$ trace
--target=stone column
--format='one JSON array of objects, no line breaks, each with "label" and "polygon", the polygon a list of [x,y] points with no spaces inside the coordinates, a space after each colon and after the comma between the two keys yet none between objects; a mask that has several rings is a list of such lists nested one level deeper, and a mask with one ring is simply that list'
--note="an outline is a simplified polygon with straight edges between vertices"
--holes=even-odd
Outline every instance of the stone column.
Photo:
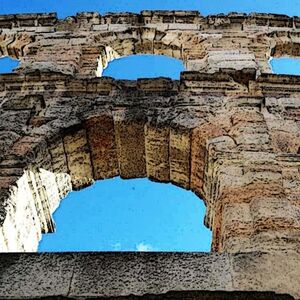
[{"label": "stone column", "polygon": [[212,250],[222,252],[245,252],[258,251],[274,253],[274,252],[291,251],[297,252],[300,244],[300,228],[299,220],[300,210],[298,202],[299,196],[298,186],[299,182],[299,155],[278,155],[270,150],[270,138],[266,124],[261,113],[254,111],[242,112],[237,110],[231,117],[233,125],[230,133],[233,139],[227,137],[227,141],[219,138],[208,141],[208,153],[205,189],[206,196],[211,204],[214,213],[209,221],[213,231],[213,241]]}]

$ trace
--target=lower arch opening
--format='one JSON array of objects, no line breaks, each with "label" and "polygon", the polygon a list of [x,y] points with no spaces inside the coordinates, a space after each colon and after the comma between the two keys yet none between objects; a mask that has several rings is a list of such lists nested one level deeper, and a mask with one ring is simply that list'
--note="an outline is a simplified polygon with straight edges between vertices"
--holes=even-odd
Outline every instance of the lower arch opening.
[{"label": "lower arch opening", "polygon": [[38,248],[38,252],[67,251],[173,251],[196,252],[210,252],[212,235],[210,230],[204,226],[205,204],[195,194],[170,184],[156,183],[146,179],[137,179],[123,180],[118,177],[114,178],[98,181],[93,185],[77,192],[72,192],[63,200],[53,216],[56,223],[56,232],[51,234],[44,234]]}]

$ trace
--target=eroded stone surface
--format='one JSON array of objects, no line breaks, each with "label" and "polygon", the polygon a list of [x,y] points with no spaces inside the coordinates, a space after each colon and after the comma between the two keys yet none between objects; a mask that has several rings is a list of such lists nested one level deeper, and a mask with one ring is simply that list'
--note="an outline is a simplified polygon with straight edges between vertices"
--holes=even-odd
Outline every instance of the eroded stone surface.
[{"label": "eroded stone surface", "polygon": [[[184,254],[114,255],[90,254],[59,256],[1,256],[0,285],[1,296],[5,298],[56,297],[114,297],[135,295],[162,294],[174,291],[205,290],[268,292],[291,295],[300,300],[299,269],[300,225],[300,79],[296,76],[270,74],[269,56],[291,55],[300,56],[299,43],[300,22],[298,17],[260,14],[233,14],[202,17],[198,12],[162,11],[145,11],[140,14],[113,14],[102,16],[96,13],[83,13],[59,21],[54,14],[35,14],[0,16],[0,54],[21,59],[20,67],[15,73],[0,76],[0,252],[35,251],[43,232],[53,232],[55,228],[51,215],[63,197],[71,190],[83,188],[97,180],[120,175],[124,178],[148,177],[159,182],[171,182],[186,189],[190,189],[203,199],[207,207],[205,223],[213,232],[212,250],[232,254]],[[168,78],[140,79],[134,81],[97,78],[112,59],[138,53],[163,54],[183,60],[187,69],[176,82]],[[42,280],[34,282],[39,285],[33,289],[30,279],[41,273]],[[51,276],[44,276],[44,270],[50,270]]]},{"label": "eroded stone surface", "polygon": [[[169,253],[82,253],[14,254],[0,254],[0,263],[2,267],[0,271],[0,299],[33,299],[45,297],[64,297],[72,299],[120,299],[169,299],[254,299],[299,299],[299,294],[295,286],[299,273],[299,269],[294,256],[290,263],[296,263],[292,268],[283,264],[289,259],[279,255],[256,253],[239,254]],[[284,281],[291,270],[295,280],[287,284],[281,284],[280,280]],[[280,273],[274,263],[282,259]],[[257,259],[264,264],[260,265],[255,264]]]},{"label": "eroded stone surface", "polygon": [[[298,124],[297,88],[300,84],[297,77],[266,75],[249,82],[248,97],[244,92],[245,85],[231,85],[236,82],[229,74],[219,73],[207,75],[201,73],[187,72],[182,74],[180,82],[161,79],[153,79],[138,81],[116,81],[106,78],[87,80],[52,73],[47,76],[43,73],[24,77],[17,75],[2,76],[1,83],[5,90],[2,96],[6,104],[1,108],[3,116],[12,115],[25,105],[14,100],[29,93],[47,103],[42,109],[38,101],[26,118],[15,118],[16,126],[11,122],[3,122],[2,133],[16,131],[15,140],[6,144],[0,164],[1,184],[3,203],[13,204],[15,200],[4,200],[14,191],[10,188],[15,185],[24,190],[23,184],[18,183],[25,169],[40,175],[39,169],[46,170],[55,179],[51,184],[44,178],[37,190],[33,189],[33,198],[43,199],[45,189],[55,196],[46,196],[46,202],[58,204],[57,195],[61,199],[70,189],[60,185],[55,193],[48,187],[70,175],[74,189],[83,188],[95,180],[120,175],[124,178],[145,177],[164,182],[171,182],[184,188],[191,189],[204,200],[207,206],[206,223],[214,232],[213,249],[217,251],[299,251],[299,156],[297,146],[280,147],[274,136],[278,130],[274,125],[277,121],[289,127],[292,119],[295,145],[299,137]],[[265,102],[264,95],[268,95],[285,92],[285,101],[281,102],[279,111],[277,102]],[[2,221],[4,220],[10,206],[3,205]],[[42,231],[52,231],[51,226],[42,225]],[[50,220],[52,210],[48,213],[46,208],[46,220]],[[218,89],[211,88],[213,79]],[[39,220],[44,224],[51,222]]]}]

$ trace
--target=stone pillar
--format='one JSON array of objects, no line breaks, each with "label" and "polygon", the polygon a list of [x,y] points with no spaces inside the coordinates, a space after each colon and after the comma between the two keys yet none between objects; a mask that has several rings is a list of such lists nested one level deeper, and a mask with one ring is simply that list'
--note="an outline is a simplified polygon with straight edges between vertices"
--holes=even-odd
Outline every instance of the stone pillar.
[{"label": "stone pillar", "polygon": [[274,253],[275,252],[298,251],[300,244],[300,229],[299,222],[300,208],[298,203],[299,193],[297,186],[299,182],[299,155],[289,156],[281,156],[270,151],[270,137],[262,114],[254,111],[242,112],[238,110],[231,115],[232,125],[231,132],[232,141],[227,136],[227,140],[213,139],[208,142],[208,156],[205,189],[205,193],[211,204],[214,214],[210,220],[213,231],[213,241],[212,250],[222,252],[247,252],[258,251]]}]

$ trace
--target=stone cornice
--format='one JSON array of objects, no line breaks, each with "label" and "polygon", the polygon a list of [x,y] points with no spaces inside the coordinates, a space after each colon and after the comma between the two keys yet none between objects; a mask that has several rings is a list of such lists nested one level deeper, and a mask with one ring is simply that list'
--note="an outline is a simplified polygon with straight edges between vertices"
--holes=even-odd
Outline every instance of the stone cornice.
[{"label": "stone cornice", "polygon": [[151,78],[142,78],[135,80],[117,80],[111,77],[100,77],[88,78],[80,76],[75,77],[59,73],[47,72],[35,72],[24,75],[16,74],[6,74],[0,75],[0,92],[26,92],[36,93],[45,92],[61,92],[65,91],[79,93],[79,92],[90,93],[103,93],[108,95],[115,91],[121,91],[131,93],[135,90],[136,92],[167,94],[165,95],[177,94],[181,92],[193,92],[194,89],[201,87],[202,91],[198,90],[197,94],[209,94],[213,95],[224,94],[229,94],[235,89],[235,94],[244,95],[259,95],[263,96],[280,95],[289,95],[295,93],[300,93],[300,76],[290,75],[263,74],[257,78],[253,78],[248,69],[236,75],[232,70],[223,70],[221,72],[210,74],[192,71],[182,72],[179,80],[174,80],[165,77]]},{"label": "stone cornice", "polygon": [[153,11],[143,11],[139,14],[135,13],[109,13],[102,15],[96,12],[87,12],[79,13],[75,16],[71,16],[67,17],[63,20],[59,20],[56,13],[39,13],[17,14],[0,15],[0,28],[31,27],[50,26],[54,26],[60,23],[64,23],[68,24],[73,23],[77,23],[108,24],[120,24],[143,25],[150,23],[162,24],[167,23],[172,23],[209,25],[213,25],[219,27],[226,27],[235,26],[238,24],[249,24],[259,26],[281,27],[294,28],[300,28],[300,16],[290,17],[286,15],[276,14],[253,13],[249,14],[232,12],[227,15],[223,14],[209,15],[204,17],[197,11],[164,11],[157,10]]}]

